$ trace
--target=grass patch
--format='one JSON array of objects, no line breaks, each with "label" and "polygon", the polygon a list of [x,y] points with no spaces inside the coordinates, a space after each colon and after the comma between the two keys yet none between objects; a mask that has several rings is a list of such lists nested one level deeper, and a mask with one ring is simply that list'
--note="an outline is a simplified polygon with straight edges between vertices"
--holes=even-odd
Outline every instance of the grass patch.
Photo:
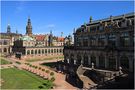
[{"label": "grass patch", "polygon": [[[2,69],[1,72],[1,78],[2,78],[4,82],[2,84],[1,88],[4,89],[38,89],[42,86],[43,89],[50,89],[52,86],[53,85],[51,81],[47,80],[45,80],[39,77],[34,74],[24,70],[20,70],[15,68],[9,68],[7,69]],[[44,84],[46,85],[43,85]]]},{"label": "grass patch", "polygon": [[0,57],[0,65],[11,64],[12,64],[12,62],[6,61],[6,59]]},{"label": "grass patch", "polygon": [[29,62],[40,61],[48,60],[59,59],[57,58],[62,59],[65,57],[63,56],[59,56],[61,57],[51,57],[41,58],[37,58],[25,59]]}]

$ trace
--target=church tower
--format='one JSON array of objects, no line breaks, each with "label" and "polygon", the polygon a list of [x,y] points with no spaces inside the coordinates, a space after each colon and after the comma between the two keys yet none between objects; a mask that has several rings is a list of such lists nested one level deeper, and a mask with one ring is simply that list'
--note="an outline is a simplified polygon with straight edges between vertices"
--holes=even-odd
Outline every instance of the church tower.
[{"label": "church tower", "polygon": [[29,16],[26,28],[26,35],[31,36],[32,36],[32,29],[30,17]]},{"label": "church tower", "polygon": [[8,23],[7,29],[7,33],[11,33],[11,29],[9,24]]}]

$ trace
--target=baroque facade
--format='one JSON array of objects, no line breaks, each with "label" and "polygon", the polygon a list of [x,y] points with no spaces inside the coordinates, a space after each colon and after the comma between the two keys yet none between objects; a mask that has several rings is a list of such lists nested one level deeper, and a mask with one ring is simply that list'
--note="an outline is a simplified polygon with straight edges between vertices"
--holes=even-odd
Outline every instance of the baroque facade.
[{"label": "baroque facade", "polygon": [[110,16],[110,18],[102,19],[103,20],[92,21],[92,19],[91,17],[89,23],[83,25],[74,31],[74,45],[72,46],[65,46],[64,49],[64,54],[65,62],[70,64],[73,65],[78,65],[82,64],[85,67],[91,67],[93,62],[95,68],[103,69],[116,70],[118,70],[120,66],[124,70],[133,72],[134,66],[134,18],[135,14],[133,13],[130,13],[126,14],[118,16]]}]

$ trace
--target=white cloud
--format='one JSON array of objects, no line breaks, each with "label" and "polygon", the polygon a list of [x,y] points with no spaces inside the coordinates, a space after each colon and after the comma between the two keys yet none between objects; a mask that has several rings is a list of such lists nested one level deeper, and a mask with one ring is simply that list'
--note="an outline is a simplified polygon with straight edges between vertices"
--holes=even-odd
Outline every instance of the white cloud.
[{"label": "white cloud", "polygon": [[53,24],[49,24],[45,26],[48,28],[54,28],[56,26]]}]

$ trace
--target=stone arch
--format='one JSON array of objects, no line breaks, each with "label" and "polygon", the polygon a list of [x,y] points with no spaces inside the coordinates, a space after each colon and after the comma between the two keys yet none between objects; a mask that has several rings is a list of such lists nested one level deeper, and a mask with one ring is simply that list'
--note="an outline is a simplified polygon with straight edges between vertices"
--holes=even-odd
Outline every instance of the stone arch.
[{"label": "stone arch", "polygon": [[34,54],[34,52],[35,51],[31,50],[31,54]]},{"label": "stone arch", "polygon": [[111,69],[116,69],[116,59],[114,55],[111,56],[111,54],[108,59],[108,64],[109,64],[108,68]]},{"label": "stone arch", "polygon": [[7,48],[4,48],[4,52],[6,53],[7,52]]},{"label": "stone arch", "polygon": [[48,49],[48,53],[50,53],[50,49]]},{"label": "stone arch", "polygon": [[93,53],[90,58],[91,59],[91,63],[94,63],[95,66],[96,62],[96,57]]},{"label": "stone arch", "polygon": [[41,50],[39,48],[38,53],[39,54],[41,54]]},{"label": "stone arch", "polygon": [[105,56],[102,54],[100,54],[98,58],[99,58],[99,68],[105,68]]},{"label": "stone arch", "polygon": [[72,64],[74,64],[74,54],[71,54],[70,57],[69,63]]},{"label": "stone arch", "polygon": [[47,54],[47,49],[45,49],[45,53]]},{"label": "stone arch", "polygon": [[37,50],[35,50],[35,54],[37,54]]},{"label": "stone arch", "polygon": [[57,53],[59,53],[59,50],[57,48]]},{"label": "stone arch", "polygon": [[53,49],[51,49],[51,53],[53,53]]},{"label": "stone arch", "polygon": [[85,67],[89,66],[88,57],[89,56],[85,53],[83,56],[83,60],[85,60],[83,62],[83,66],[87,66]]},{"label": "stone arch", "polygon": [[120,66],[121,66],[123,70],[128,70],[129,68],[129,60],[127,56],[126,55],[122,55],[120,58]]},{"label": "stone arch", "polygon": [[81,54],[79,52],[77,55],[77,63],[76,61],[77,65],[79,65],[81,64]]},{"label": "stone arch", "polygon": [[29,55],[30,54],[30,50],[27,50],[27,55]]},{"label": "stone arch", "polygon": [[42,49],[42,54],[44,54],[44,49]]}]

